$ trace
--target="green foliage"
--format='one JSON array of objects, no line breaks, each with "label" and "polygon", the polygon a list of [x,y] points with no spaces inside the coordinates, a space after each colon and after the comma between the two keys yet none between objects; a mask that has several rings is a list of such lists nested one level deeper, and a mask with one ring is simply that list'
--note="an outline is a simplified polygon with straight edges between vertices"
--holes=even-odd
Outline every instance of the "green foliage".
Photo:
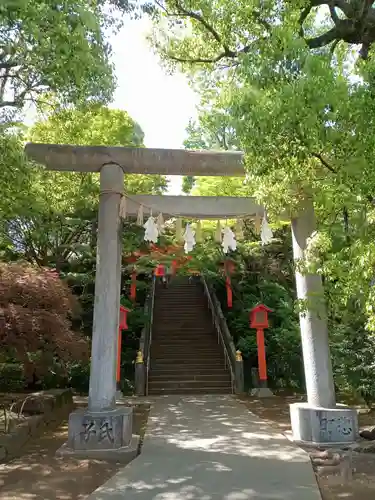
[{"label": "green foliage", "polygon": [[[1,162],[4,174],[0,180],[3,195],[0,201],[0,251],[8,260],[21,256],[30,262],[43,266],[47,265],[55,266],[60,270],[64,264],[72,258],[90,259],[95,251],[99,180],[97,174],[84,174],[52,172],[31,165],[25,158],[22,151],[22,134],[9,131],[0,136]],[[143,132],[125,111],[112,110],[98,105],[89,105],[78,109],[66,109],[52,115],[46,120],[37,122],[28,133],[28,138],[32,141],[96,145],[142,146]],[[128,193],[160,193],[166,188],[166,180],[164,176],[129,175],[126,181]]]},{"label": "green foliage", "polygon": [[[97,146],[101,145],[108,146],[143,147],[144,134],[141,128],[129,115],[126,111],[118,110],[95,104],[89,104],[79,108],[63,109],[54,113],[47,118],[36,123],[28,132],[28,140],[32,142]],[[126,190],[130,194],[140,193],[145,194],[160,194],[167,188],[167,182],[165,176],[158,175],[154,176],[144,175],[127,175],[125,181]],[[47,173],[49,179],[69,179],[69,183],[73,183],[81,188],[86,186],[87,181],[89,189],[93,189],[92,183],[97,184],[98,180],[97,176],[87,174],[84,176],[85,182],[82,182],[82,177],[76,174],[56,173]],[[83,200],[86,193],[79,193],[79,199]],[[94,190],[95,197],[98,190]]]},{"label": "green foliage", "polygon": [[[6,260],[26,260],[35,265],[53,267],[63,277],[79,300],[82,310],[80,315],[73,318],[73,330],[82,332],[86,336],[91,336],[93,311],[96,251],[99,182],[98,175],[50,172],[29,163],[23,154],[23,136],[20,131],[7,130],[0,137],[0,146],[4,154],[0,155],[4,174],[0,181],[3,193],[0,203],[0,257]],[[28,132],[28,139],[33,141],[101,145],[142,146],[143,133],[138,125],[123,111],[113,110],[94,104],[74,109],[65,109],[51,114],[49,118],[36,123]],[[89,364],[76,358],[63,365],[57,360],[50,360],[48,376],[40,374],[33,383],[42,388],[71,385],[82,392],[88,389]],[[132,340],[123,344],[124,374],[131,381],[137,341],[143,324],[142,293],[139,293],[139,301],[133,308],[128,337]],[[166,188],[166,179],[162,176],[127,176],[126,182],[128,193],[160,193]],[[142,240],[140,227],[125,223],[124,228],[124,253],[137,249]],[[123,290],[128,295],[128,271],[124,269]]]},{"label": "green foliage", "polygon": [[7,392],[16,392],[25,388],[26,383],[24,375],[24,370],[22,364],[10,363],[4,363],[0,362],[0,391]]},{"label": "green foliage", "polygon": [[36,0],[25,1],[3,0],[0,6],[0,74],[3,82],[0,88],[0,118],[4,118],[11,108],[21,110],[25,102],[31,100],[38,100],[47,92],[52,92],[62,102],[83,102],[88,99],[102,102],[110,100],[114,87],[114,80],[111,65],[109,61],[110,48],[103,35],[102,29],[108,25],[109,19],[104,9],[100,9],[97,2],[89,2],[82,0],[68,0],[62,4],[54,1]]},{"label": "green foliage", "polygon": [[[351,25],[353,34],[356,29],[351,20],[358,15],[351,12],[353,2],[340,2],[348,19],[339,36],[330,19],[335,10],[306,9],[307,17],[301,15],[302,9],[317,2],[261,2],[255,1],[235,3],[221,0],[173,2],[166,0],[155,21],[154,45],[170,67],[180,66],[191,78],[192,83],[201,95],[199,123],[190,125],[187,146],[228,148],[215,136],[221,125],[231,132],[230,145],[245,151],[246,182],[243,192],[254,196],[266,206],[272,222],[277,224],[296,213],[300,200],[310,194],[314,197],[319,229],[308,249],[309,259],[315,271],[323,276],[330,323],[330,333],[336,381],[340,389],[359,392],[369,400],[374,397],[373,333],[375,329],[374,289],[373,285],[375,262],[373,201],[375,196],[374,156],[374,59],[370,39],[367,46],[362,45],[362,57],[369,48],[368,59],[360,62],[347,44],[327,47],[333,40],[342,39],[344,31]],[[221,181],[203,181],[203,187],[196,183],[192,192],[206,194],[219,192],[232,193],[231,187],[221,186]],[[321,50],[311,50],[312,44],[297,36],[302,19],[306,38],[316,41],[321,34]],[[169,24],[168,38],[164,37],[162,31],[167,20]],[[374,13],[372,6],[363,19]],[[333,36],[328,42],[326,36],[328,32]],[[352,39],[347,35],[344,40],[350,43]]]},{"label": "green foliage", "polygon": [[273,310],[270,316],[270,326],[265,333],[268,371],[271,384],[276,387],[287,387],[301,390],[304,386],[303,375],[303,369],[298,320],[294,305],[295,295],[293,283],[293,270],[291,264],[290,238],[286,236],[285,231],[280,231],[275,242],[267,247],[262,247],[259,241],[256,241],[252,233],[245,231],[247,242],[239,244],[238,250],[230,256],[235,260],[235,268],[231,278],[231,283],[233,294],[233,307],[228,309],[223,273],[218,272],[222,257],[216,261],[216,271],[209,270],[208,274],[213,282],[230,330],[237,348],[242,352],[247,366],[257,366],[257,355],[256,332],[249,327],[249,313],[252,308],[259,303],[264,303]]}]

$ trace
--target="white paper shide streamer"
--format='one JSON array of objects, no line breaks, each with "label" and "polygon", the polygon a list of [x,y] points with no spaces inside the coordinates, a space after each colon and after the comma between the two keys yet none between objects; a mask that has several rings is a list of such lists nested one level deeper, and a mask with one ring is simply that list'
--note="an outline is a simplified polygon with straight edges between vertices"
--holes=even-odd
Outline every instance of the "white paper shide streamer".
[{"label": "white paper shide streamer", "polygon": [[143,227],[145,228],[144,240],[150,242],[157,243],[158,238],[159,234],[158,228],[153,217],[151,215],[147,220]]},{"label": "white paper shide streamer", "polygon": [[264,215],[261,226],[261,233],[260,233],[262,245],[263,245],[267,244],[271,242],[273,237],[273,233],[268,223],[266,215]]},{"label": "white paper shide streamer", "polygon": [[184,247],[185,253],[188,253],[192,251],[196,243],[195,238],[195,232],[192,228],[190,224],[187,224],[185,229],[184,236],[184,240],[185,242]]},{"label": "white paper shide streamer", "polygon": [[223,234],[222,245],[224,253],[227,254],[229,250],[235,251],[237,248],[237,243],[236,241],[234,232],[232,231],[230,227],[226,226],[223,230]]}]

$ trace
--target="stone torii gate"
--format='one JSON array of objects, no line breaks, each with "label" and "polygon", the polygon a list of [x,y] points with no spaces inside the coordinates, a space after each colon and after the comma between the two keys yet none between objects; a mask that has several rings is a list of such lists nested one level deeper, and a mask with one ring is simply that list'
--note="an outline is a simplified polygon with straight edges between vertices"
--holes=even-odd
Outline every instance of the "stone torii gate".
[{"label": "stone torii gate", "polygon": [[[124,186],[124,174],[146,174],[208,176],[244,176],[243,154],[239,152],[221,152],[90,146],[54,145],[29,143],[24,150],[30,158],[52,170],[82,172],[100,172],[100,195],[94,313],[88,409],[74,412],[70,415],[68,445],[63,452],[87,456],[102,456],[100,452],[110,453],[127,452],[133,453],[131,430],[131,408],[116,407],[116,378],[117,338],[119,315],[121,266],[120,207]],[[310,308],[299,315],[308,402],[291,405],[291,416],[293,433],[296,440],[312,442],[352,442],[358,435],[357,415],[354,410],[336,405],[328,338],[327,321],[324,313]],[[145,213],[151,207],[167,216],[168,214],[205,219],[234,218],[244,216],[263,215],[264,209],[252,198],[132,195],[127,201],[127,214],[136,215],[140,203],[144,205]],[[307,199],[298,216],[292,219],[293,253],[296,261],[303,260],[308,239],[315,230],[315,221],[313,203]],[[323,296],[322,278],[317,275],[302,275],[296,270],[297,296],[304,302],[310,297]]]}]

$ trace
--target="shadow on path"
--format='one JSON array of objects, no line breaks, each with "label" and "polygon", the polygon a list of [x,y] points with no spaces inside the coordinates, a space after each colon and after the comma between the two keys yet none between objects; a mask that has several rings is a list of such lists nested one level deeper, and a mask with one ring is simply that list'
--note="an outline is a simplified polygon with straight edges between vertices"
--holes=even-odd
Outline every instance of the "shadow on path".
[{"label": "shadow on path", "polygon": [[320,500],[320,495],[308,455],[290,442],[281,434],[271,428],[268,423],[248,412],[243,404],[232,397],[212,396],[178,398],[165,396],[154,400],[142,453],[139,457],[90,496],[89,500],[114,500],[125,498],[129,500],[209,500],[214,499],[238,500],[263,499]]}]

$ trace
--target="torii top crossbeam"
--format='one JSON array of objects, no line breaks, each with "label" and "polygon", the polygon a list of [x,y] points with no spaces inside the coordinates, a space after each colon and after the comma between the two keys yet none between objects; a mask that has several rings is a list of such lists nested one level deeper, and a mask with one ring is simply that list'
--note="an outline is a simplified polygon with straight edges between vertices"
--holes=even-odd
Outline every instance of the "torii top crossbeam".
[{"label": "torii top crossbeam", "polygon": [[[99,172],[103,166],[113,164],[119,166],[124,173],[145,174],[208,176],[244,176],[243,157],[243,152],[226,152],[138,148],[95,146],[83,146],[30,143],[25,147],[26,155],[37,162],[46,166],[49,170],[85,172]],[[144,213],[149,215],[152,210],[155,215],[160,212],[167,216],[178,216],[201,219],[222,219],[256,215],[263,215],[263,207],[259,206],[253,198],[219,197],[198,196],[194,197],[178,196],[134,195],[128,197],[126,210],[127,216],[136,216],[140,205],[143,205]]]},{"label": "torii top crossbeam", "polygon": [[243,157],[243,152],[225,152],[170,149],[156,149],[129,147],[86,146],[28,143],[25,148],[25,152],[30,158],[52,170],[62,171],[97,172],[106,164],[116,164],[120,166],[124,173],[146,174],[206,176],[244,176]]}]

